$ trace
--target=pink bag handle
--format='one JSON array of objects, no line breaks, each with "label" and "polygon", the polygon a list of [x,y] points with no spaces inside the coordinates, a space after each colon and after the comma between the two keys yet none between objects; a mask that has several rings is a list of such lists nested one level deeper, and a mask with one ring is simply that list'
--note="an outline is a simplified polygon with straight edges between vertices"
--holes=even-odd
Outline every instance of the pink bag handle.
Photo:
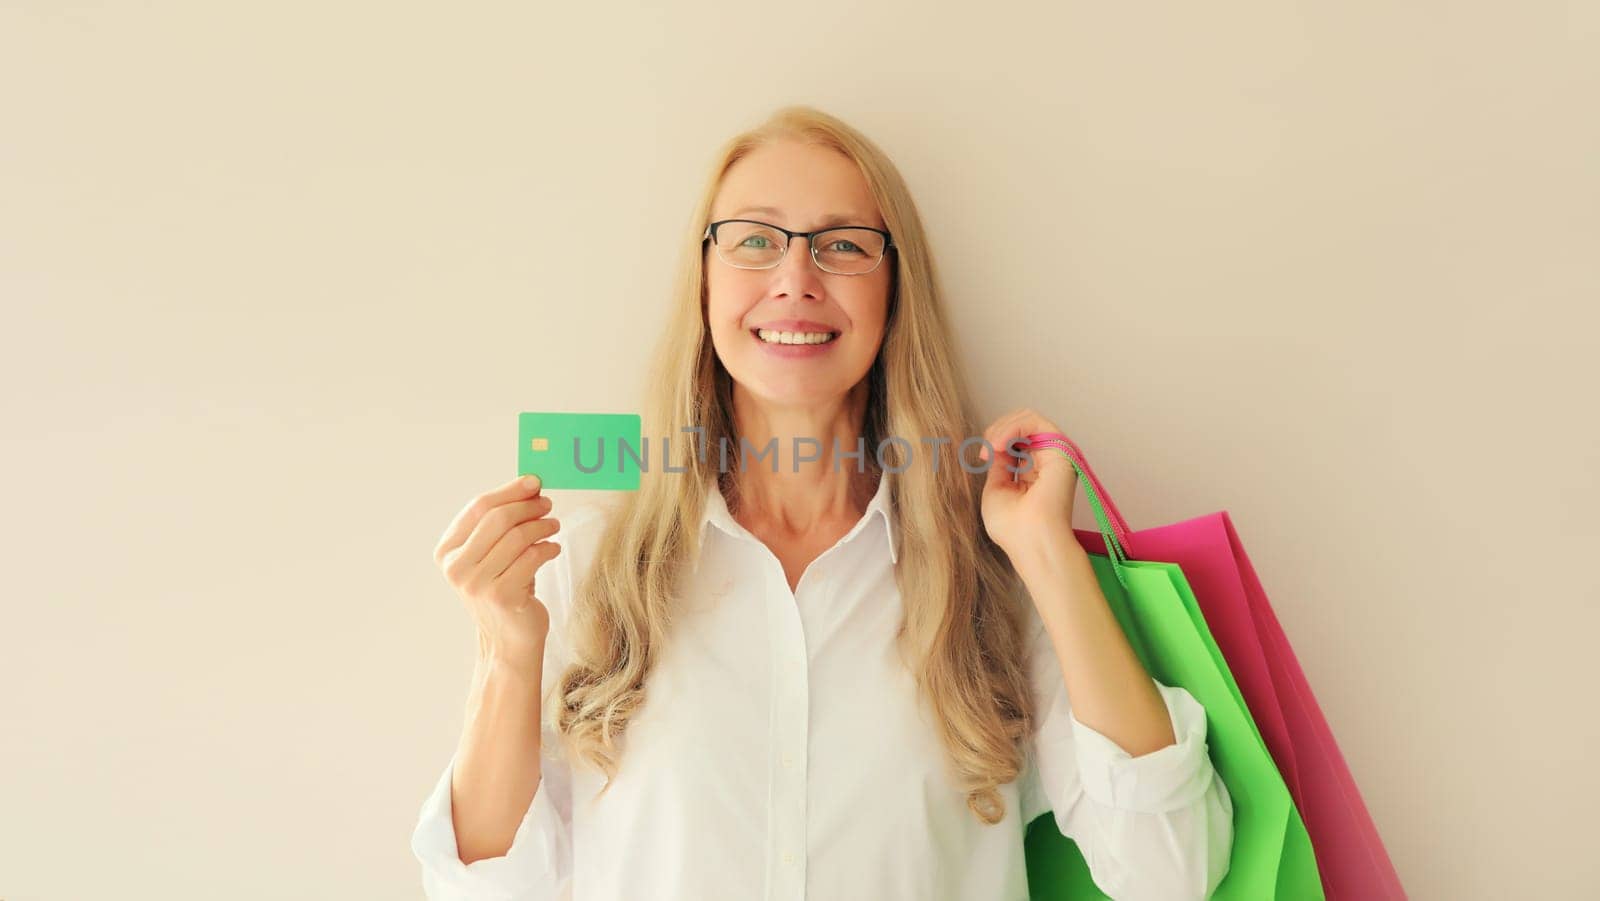
[{"label": "pink bag handle", "polygon": [[1065,454],[1085,478],[1087,491],[1091,496],[1091,505],[1097,510],[1103,510],[1111,531],[1124,554],[1131,557],[1133,552],[1129,542],[1131,530],[1114,502],[1092,469],[1080,448],[1069,438],[1061,433],[1042,432],[1026,434],[1030,450],[1055,449]]}]

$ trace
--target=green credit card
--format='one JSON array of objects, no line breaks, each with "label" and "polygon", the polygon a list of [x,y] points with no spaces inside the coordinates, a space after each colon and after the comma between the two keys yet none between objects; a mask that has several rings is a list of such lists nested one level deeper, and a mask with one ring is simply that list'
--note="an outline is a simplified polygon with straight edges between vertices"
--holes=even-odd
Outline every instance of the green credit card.
[{"label": "green credit card", "polygon": [[519,417],[518,476],[533,474],[540,478],[542,488],[594,490],[637,490],[640,482],[640,461],[647,457],[641,441],[641,417],[637,414],[544,412],[520,412]]}]

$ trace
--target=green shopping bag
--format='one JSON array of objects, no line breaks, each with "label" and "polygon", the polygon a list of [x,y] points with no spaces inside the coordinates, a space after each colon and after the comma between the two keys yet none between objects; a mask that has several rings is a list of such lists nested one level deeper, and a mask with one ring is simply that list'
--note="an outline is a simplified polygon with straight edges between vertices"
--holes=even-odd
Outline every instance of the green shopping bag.
[{"label": "green shopping bag", "polygon": [[[1303,821],[1208,628],[1186,578],[1176,564],[1127,560],[1088,478],[1078,473],[1107,544],[1108,555],[1089,554],[1098,582],[1135,652],[1156,681],[1188,690],[1207,711],[1207,744],[1213,764],[1229,793],[1234,807],[1234,837],[1229,871],[1213,896],[1217,899],[1319,901],[1325,897],[1310,840]],[[1074,842],[1062,836],[1050,811],[1027,826],[1025,849],[1030,895],[1036,901],[1075,901],[1107,898],[1091,880],[1086,862]]]}]

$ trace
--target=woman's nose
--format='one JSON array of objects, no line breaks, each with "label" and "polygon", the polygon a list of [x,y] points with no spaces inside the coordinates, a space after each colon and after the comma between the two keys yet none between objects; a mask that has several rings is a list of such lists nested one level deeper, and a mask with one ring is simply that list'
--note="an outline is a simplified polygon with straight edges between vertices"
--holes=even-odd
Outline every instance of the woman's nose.
[{"label": "woman's nose", "polygon": [[823,272],[817,264],[812,254],[809,239],[797,237],[791,239],[788,249],[775,270],[775,277],[778,282],[777,287],[800,294],[818,294]]}]

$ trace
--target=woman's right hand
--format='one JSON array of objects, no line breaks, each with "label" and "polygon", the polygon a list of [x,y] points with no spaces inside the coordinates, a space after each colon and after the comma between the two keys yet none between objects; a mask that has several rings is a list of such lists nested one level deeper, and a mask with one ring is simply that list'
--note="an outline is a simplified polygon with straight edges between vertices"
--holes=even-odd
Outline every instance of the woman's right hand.
[{"label": "woman's right hand", "polygon": [[549,611],[533,592],[533,575],[539,567],[559,554],[562,545],[546,540],[559,529],[559,521],[549,516],[553,501],[541,494],[537,476],[521,477],[474,498],[451,523],[435,548],[434,558],[451,586],[465,603],[478,628],[481,652],[529,674],[539,674],[543,661],[544,644],[549,628]]}]

